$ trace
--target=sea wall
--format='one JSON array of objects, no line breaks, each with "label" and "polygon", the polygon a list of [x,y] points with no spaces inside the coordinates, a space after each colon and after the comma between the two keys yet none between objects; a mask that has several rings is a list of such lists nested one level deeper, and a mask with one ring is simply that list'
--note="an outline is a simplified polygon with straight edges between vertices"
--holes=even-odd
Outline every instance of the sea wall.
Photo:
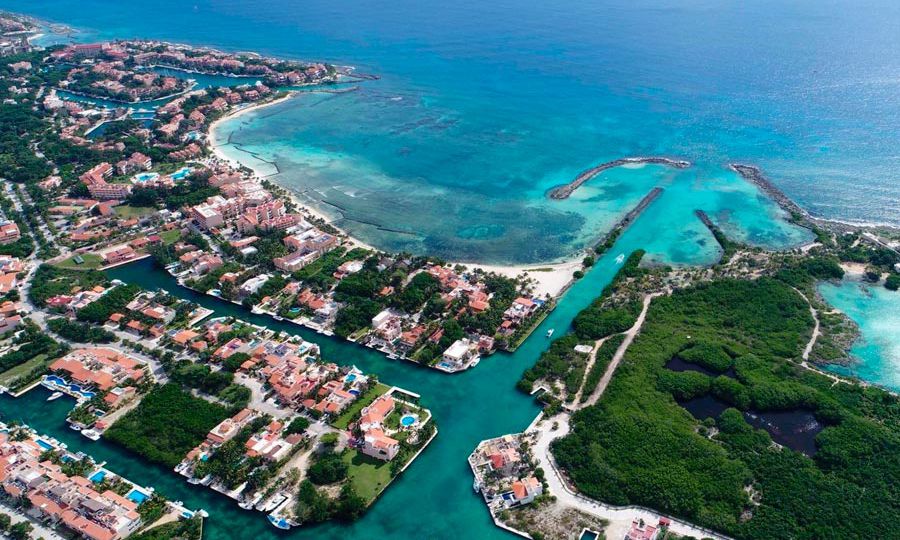
[{"label": "sea wall", "polygon": [[689,161],[672,159],[663,157],[632,157],[628,158],[623,158],[601,164],[581,172],[572,182],[556,187],[549,191],[548,195],[550,199],[560,200],[568,198],[572,193],[582,185],[602,172],[609,169],[629,164],[660,164],[670,166],[675,168],[684,169],[692,166]]}]

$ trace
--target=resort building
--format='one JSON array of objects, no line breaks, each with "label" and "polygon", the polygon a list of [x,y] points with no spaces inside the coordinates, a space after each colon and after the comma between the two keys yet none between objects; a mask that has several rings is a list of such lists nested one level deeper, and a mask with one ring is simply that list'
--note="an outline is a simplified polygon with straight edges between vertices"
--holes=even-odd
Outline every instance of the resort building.
[{"label": "resort building", "polygon": [[76,349],[54,362],[49,366],[51,371],[63,373],[73,381],[81,385],[92,386],[102,390],[110,390],[117,386],[123,386],[126,381],[138,382],[145,376],[144,364],[132,358],[112,349],[100,347]]},{"label": "resort building", "polygon": [[63,473],[61,467],[49,460],[40,460],[46,450],[54,448],[48,443],[32,436],[18,441],[5,430],[0,433],[0,485],[7,496],[19,499],[27,499],[30,503],[27,513],[33,516],[67,528],[77,535],[90,540],[119,540],[127,537],[140,527],[141,521],[137,503],[110,490],[96,491],[94,482],[82,476],[69,476]]},{"label": "resort building", "polygon": [[0,222],[0,245],[12,243],[20,239],[21,235],[18,225],[12,221],[7,221],[3,222]]}]

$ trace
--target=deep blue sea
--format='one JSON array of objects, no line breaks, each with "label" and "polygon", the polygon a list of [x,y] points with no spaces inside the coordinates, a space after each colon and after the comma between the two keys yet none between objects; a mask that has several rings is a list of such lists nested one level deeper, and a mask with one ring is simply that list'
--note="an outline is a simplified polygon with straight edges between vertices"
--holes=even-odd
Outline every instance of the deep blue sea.
[{"label": "deep blue sea", "polygon": [[[85,30],[78,40],[123,37],[158,38],[352,65],[383,78],[341,96],[307,95],[224,126],[219,136],[239,145],[228,149],[236,157],[251,152],[280,166],[278,181],[296,189],[354,233],[381,247],[492,262],[539,262],[562,258],[595,239],[655,183],[677,185],[686,195],[664,212],[673,226],[695,231],[694,207],[733,221],[722,224],[748,239],[775,248],[802,242],[803,235],[770,220],[777,214],[753,189],[746,191],[725,165],[737,161],[759,164],[789,195],[815,214],[838,219],[900,223],[900,187],[896,142],[900,136],[900,3],[888,1],[556,1],[499,0],[494,2],[270,0],[180,1],[0,0],[0,7],[24,11]],[[658,168],[612,171],[588,183],[590,194],[560,204],[546,200],[545,191],[596,163],[628,155],[664,155],[692,160],[697,167],[677,174]],[[685,256],[658,255],[673,262],[709,259],[709,237],[702,229]],[[709,193],[724,188],[727,202]]]}]

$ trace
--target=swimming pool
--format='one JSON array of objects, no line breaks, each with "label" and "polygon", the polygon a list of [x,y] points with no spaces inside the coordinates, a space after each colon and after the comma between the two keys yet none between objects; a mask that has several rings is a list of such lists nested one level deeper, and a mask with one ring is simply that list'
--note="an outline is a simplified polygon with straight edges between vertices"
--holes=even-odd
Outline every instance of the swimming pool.
[{"label": "swimming pool", "polygon": [[170,175],[173,180],[182,180],[190,174],[192,170],[188,167],[183,167]]},{"label": "swimming pool", "polygon": [[346,382],[353,382],[355,379],[356,381],[356,374],[352,373],[350,373],[346,376],[345,381]]},{"label": "swimming pool", "polygon": [[47,450],[52,450],[53,446],[47,442],[41,439],[36,439],[36,441],[35,441],[42,449]]},{"label": "swimming pool", "polygon": [[409,427],[417,422],[417,417],[414,415],[408,414],[401,417],[400,422],[403,427]]},{"label": "swimming pool", "polygon": [[102,483],[106,476],[106,471],[102,470],[99,470],[89,477],[89,480],[94,483]]},{"label": "swimming pool", "polygon": [[153,172],[145,172],[137,174],[133,177],[133,181],[138,183],[142,183],[154,180],[158,178],[160,174]]},{"label": "swimming pool", "polygon": [[136,489],[132,489],[126,496],[126,498],[136,503],[136,504],[140,504],[147,500],[150,497],[145,493]]}]

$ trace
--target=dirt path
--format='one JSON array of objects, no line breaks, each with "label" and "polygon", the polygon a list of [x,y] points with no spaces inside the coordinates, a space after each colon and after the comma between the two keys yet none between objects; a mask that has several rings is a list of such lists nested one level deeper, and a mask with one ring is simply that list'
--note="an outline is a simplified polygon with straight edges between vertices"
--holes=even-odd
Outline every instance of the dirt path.
[{"label": "dirt path", "polygon": [[588,377],[596,361],[596,358],[599,350],[602,345],[610,336],[597,340],[595,343],[587,364],[585,368],[584,375],[578,390],[572,402],[573,407],[577,408],[577,404],[579,403]]}]

